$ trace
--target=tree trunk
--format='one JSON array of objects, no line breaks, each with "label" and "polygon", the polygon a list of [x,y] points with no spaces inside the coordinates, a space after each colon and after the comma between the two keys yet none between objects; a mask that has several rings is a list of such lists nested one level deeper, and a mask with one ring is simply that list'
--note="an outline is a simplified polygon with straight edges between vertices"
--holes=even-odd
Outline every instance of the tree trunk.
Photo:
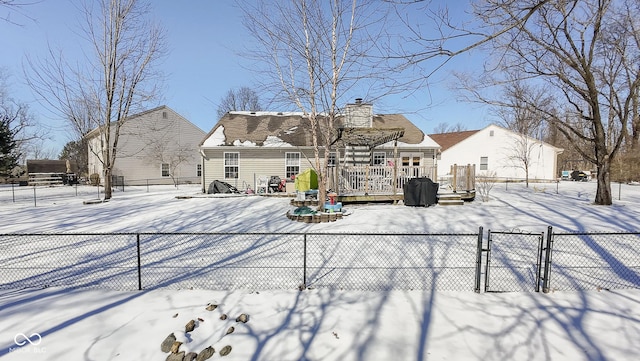
[{"label": "tree trunk", "polygon": [[595,205],[612,205],[612,199],[610,179],[610,172],[611,164],[608,159],[600,163],[597,168],[597,188],[595,200]]},{"label": "tree trunk", "polygon": [[326,191],[326,178],[323,174],[326,172],[321,171],[319,172],[318,173],[318,196],[317,194],[318,205],[317,209],[320,211],[324,211],[324,206],[327,192]]},{"label": "tree trunk", "polygon": [[110,168],[106,167],[104,170],[104,200],[108,200],[112,198],[112,181],[111,177],[112,173]]}]

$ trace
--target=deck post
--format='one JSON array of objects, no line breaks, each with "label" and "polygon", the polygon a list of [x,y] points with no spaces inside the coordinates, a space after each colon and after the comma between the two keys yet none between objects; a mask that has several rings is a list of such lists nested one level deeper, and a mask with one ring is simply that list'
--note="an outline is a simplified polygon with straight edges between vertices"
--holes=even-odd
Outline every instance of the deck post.
[{"label": "deck post", "polygon": [[452,184],[453,192],[456,193],[457,191],[457,164],[453,164],[452,168],[452,172],[451,172],[453,176],[452,180]]},{"label": "deck post", "polygon": [[[340,149],[338,145],[336,144],[335,148],[336,152],[335,163],[333,168],[333,172],[335,192],[339,195],[340,195],[344,193],[344,189],[342,188],[340,176],[340,171],[339,167],[341,159],[340,154]],[[345,150],[345,154],[346,156],[346,152]]]},{"label": "deck post", "polygon": [[370,176],[370,166],[368,163],[365,168],[365,194],[366,196],[369,192],[370,188],[369,180]]},{"label": "deck post", "polygon": [[[392,184],[394,200],[397,191],[398,179],[397,180],[398,173],[397,169],[398,165],[397,152],[397,139],[395,139],[394,144],[394,157],[393,178]],[[396,202],[397,204],[397,201],[393,201]]]}]

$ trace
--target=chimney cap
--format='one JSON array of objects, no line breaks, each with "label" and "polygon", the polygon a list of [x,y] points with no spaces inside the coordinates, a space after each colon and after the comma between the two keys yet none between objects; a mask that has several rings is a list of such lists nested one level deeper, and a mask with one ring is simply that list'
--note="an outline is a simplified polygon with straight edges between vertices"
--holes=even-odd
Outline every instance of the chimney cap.
[{"label": "chimney cap", "polygon": [[355,101],[356,104],[362,104],[362,100],[364,99],[361,98],[356,98]]}]

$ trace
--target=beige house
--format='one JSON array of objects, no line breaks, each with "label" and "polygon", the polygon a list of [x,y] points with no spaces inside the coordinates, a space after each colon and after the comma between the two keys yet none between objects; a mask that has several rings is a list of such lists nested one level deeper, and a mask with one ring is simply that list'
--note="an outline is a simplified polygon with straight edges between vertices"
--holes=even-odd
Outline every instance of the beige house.
[{"label": "beige house", "polygon": [[[423,176],[432,176],[435,171],[435,159],[439,146],[405,117],[399,114],[374,115],[372,105],[364,103],[359,99],[353,104],[348,104],[343,115],[338,117],[329,143],[329,188],[343,194],[361,192],[367,194],[401,192],[402,184],[392,180]],[[314,152],[310,122],[302,113],[264,112],[229,112],[219,120],[200,145],[203,168],[203,193],[214,179],[226,182],[241,190],[250,188],[258,192],[271,191],[265,184],[273,175],[288,181],[286,191],[293,191],[292,178],[309,168],[315,169]],[[328,144],[322,143],[320,148],[322,153]]]},{"label": "beige house", "polygon": [[[187,183],[199,183],[202,172],[198,146],[206,133],[188,120],[165,105],[130,116],[121,127],[117,150],[117,156],[112,175],[118,177],[128,185]],[[88,157],[88,174],[97,174],[103,179],[103,165],[100,144],[101,134],[100,129],[95,129],[86,136],[89,144]],[[115,129],[111,128],[112,140]]]}]

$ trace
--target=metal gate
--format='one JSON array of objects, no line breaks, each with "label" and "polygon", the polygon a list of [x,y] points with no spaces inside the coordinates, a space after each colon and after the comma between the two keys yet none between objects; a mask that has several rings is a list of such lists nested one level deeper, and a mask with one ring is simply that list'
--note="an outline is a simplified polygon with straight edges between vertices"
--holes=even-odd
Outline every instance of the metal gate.
[{"label": "metal gate", "polygon": [[533,290],[538,293],[540,289],[543,255],[544,233],[506,232],[493,232],[489,229],[488,238],[485,272],[484,292],[515,292],[522,291],[529,292]]}]

